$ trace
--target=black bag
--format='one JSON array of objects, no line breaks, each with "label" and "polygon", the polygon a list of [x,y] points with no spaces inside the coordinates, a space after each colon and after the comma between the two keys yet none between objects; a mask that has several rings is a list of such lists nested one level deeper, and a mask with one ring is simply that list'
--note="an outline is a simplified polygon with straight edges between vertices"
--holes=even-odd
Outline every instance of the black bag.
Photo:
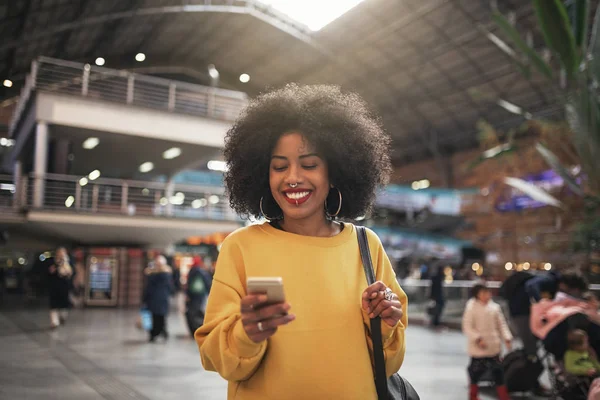
[{"label": "black bag", "polygon": [[[377,317],[370,320],[371,331],[371,335],[373,346],[373,353],[375,368],[375,382],[378,398],[380,400],[421,400],[418,394],[411,384],[397,373],[394,374],[388,379],[386,375],[385,363],[381,330],[381,318]],[[357,226],[358,238],[359,246],[364,270],[369,286],[375,282],[375,278],[368,242],[366,231],[364,227]]]},{"label": "black bag", "polygon": [[506,385],[509,392],[526,392],[534,389],[539,377],[543,372],[544,368],[540,360],[536,358],[535,360],[530,360],[527,355],[521,348],[506,355],[502,362],[505,378]]}]

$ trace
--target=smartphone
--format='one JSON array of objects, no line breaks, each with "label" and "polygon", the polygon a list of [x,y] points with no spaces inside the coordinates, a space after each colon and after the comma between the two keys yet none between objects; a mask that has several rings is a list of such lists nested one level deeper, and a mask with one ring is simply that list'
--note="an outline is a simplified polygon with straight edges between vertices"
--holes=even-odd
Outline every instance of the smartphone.
[{"label": "smartphone", "polygon": [[283,286],[283,281],[281,277],[249,277],[247,280],[247,290],[249,294],[266,294],[268,303],[277,303],[286,301]]}]

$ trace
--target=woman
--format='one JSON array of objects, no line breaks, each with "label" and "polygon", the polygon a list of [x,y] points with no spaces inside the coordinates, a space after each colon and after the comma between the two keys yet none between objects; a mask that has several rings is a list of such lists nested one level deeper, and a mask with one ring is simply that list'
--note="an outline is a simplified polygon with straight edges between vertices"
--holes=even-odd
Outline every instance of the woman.
[{"label": "woman", "polygon": [[146,286],[143,299],[146,306],[152,314],[152,329],[149,333],[149,341],[154,342],[157,336],[162,335],[165,340],[169,338],[166,325],[166,319],[169,309],[169,298],[174,292],[174,288],[172,272],[164,256],[157,256],[152,266],[145,269],[145,273],[147,276]]},{"label": "woman", "polygon": [[[270,222],[241,229],[229,236],[223,243],[208,303],[204,324],[195,333],[204,367],[217,372],[229,382],[227,399],[376,399],[371,354],[370,317],[380,316],[388,376],[400,369],[404,357],[407,297],[398,284],[390,263],[377,236],[369,230],[368,236],[377,282],[368,287],[362,266],[355,227],[351,224],[338,222],[337,218],[354,219],[367,214],[373,201],[376,189],[386,183],[390,170],[389,139],[358,96],[342,93],[336,86],[288,86],[253,100],[226,136],[225,155],[229,168],[225,176],[231,206],[240,214],[266,218]],[[269,304],[265,295],[248,294],[246,290],[247,277],[274,277],[283,278],[286,302]]]},{"label": "woman", "polygon": [[61,324],[65,323],[68,316],[68,310],[71,305],[69,297],[69,293],[71,286],[71,281],[73,274],[73,269],[69,262],[69,258],[66,249],[61,247],[56,250],[53,264],[48,269],[50,312],[51,327],[56,328]]}]

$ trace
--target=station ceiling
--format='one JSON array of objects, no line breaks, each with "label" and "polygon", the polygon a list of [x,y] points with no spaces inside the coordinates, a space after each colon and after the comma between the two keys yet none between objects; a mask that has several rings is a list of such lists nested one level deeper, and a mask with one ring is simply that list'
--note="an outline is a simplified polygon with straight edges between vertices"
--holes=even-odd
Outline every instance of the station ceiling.
[{"label": "station ceiling", "polygon": [[[6,104],[18,93],[33,60],[40,56],[93,63],[97,57],[104,57],[107,66],[208,84],[208,65],[214,64],[220,73],[220,86],[243,91],[251,95],[292,82],[337,84],[361,94],[382,118],[384,125],[394,140],[394,162],[398,165],[430,157],[434,152],[449,153],[477,145],[476,122],[483,119],[502,129],[518,126],[525,118],[498,105],[499,98],[538,118],[555,117],[561,113],[553,94],[537,74],[530,80],[525,79],[507,54],[490,40],[490,34],[503,37],[491,19],[492,7],[490,0],[366,0],[316,33],[256,1],[216,0],[2,0],[0,5],[0,80],[11,79],[14,87],[0,89],[0,101]],[[530,32],[534,44],[541,52],[543,44],[536,26],[531,0],[496,0],[497,8],[505,15],[513,15],[518,29],[525,35]],[[135,55],[140,52],[146,55],[144,62],[135,62]],[[250,74],[249,83],[240,83],[239,75]]]}]

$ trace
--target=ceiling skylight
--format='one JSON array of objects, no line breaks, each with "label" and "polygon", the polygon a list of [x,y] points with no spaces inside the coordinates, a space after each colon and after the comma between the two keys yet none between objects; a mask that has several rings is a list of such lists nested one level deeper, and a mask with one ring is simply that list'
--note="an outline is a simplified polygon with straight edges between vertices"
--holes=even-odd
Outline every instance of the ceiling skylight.
[{"label": "ceiling skylight", "polygon": [[271,6],[278,11],[307,26],[313,31],[317,31],[330,23],[360,3],[365,0],[336,0],[332,1],[314,0],[258,0],[261,2]]}]

